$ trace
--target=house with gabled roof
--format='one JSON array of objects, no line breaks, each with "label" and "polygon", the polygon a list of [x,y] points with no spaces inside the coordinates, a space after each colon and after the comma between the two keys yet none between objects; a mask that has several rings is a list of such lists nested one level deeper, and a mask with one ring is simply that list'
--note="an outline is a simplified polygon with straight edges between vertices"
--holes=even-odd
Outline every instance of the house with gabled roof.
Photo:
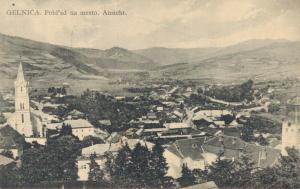
[{"label": "house with gabled roof", "polygon": [[13,157],[16,158],[21,156],[23,152],[23,145],[25,144],[25,140],[24,137],[15,130],[9,126],[8,125],[1,128],[0,129],[0,152],[7,150],[11,151],[13,153]]},{"label": "house with gabled roof", "polygon": [[204,169],[208,165],[209,165],[216,160],[219,155],[224,159],[229,159],[234,161],[240,158],[244,154],[250,157],[258,168],[263,168],[275,165],[280,157],[280,150],[254,144],[248,143],[244,141],[237,137],[222,135],[217,136],[209,137],[202,137],[187,139],[177,140],[172,144],[165,150],[164,155],[169,166],[168,175],[174,178],[179,178],[181,175],[181,169],[184,162],[191,169]]}]

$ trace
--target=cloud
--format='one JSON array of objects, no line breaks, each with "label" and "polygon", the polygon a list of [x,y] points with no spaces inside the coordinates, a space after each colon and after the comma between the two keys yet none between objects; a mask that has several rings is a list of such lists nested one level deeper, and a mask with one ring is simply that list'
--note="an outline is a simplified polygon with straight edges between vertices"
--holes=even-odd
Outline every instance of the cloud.
[{"label": "cloud", "polygon": [[[300,1],[296,0],[271,0],[267,1],[255,0],[230,0],[226,1],[218,0],[155,0],[151,1],[141,0],[118,0],[114,1],[104,0],[74,0],[70,1],[50,0],[46,1],[40,0],[22,0],[8,1],[0,0],[0,15],[2,19],[0,21],[0,32],[11,35],[15,35],[36,40],[77,47],[88,47],[105,49],[114,46],[120,46],[132,49],[145,48],[153,46],[182,47],[194,47],[223,46],[254,38],[283,38],[293,40],[300,40]],[[81,11],[79,10],[125,10],[128,15],[124,16],[12,16],[6,15],[7,9],[38,9],[42,10],[47,9],[53,10],[60,9]],[[15,2],[15,6],[11,5]]]}]

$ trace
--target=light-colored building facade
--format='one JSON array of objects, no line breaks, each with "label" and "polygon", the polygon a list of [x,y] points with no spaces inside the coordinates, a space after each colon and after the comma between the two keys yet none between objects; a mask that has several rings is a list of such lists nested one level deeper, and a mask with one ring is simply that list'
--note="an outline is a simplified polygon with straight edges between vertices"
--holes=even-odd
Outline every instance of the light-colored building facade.
[{"label": "light-colored building facade", "polygon": [[282,124],[282,147],[281,151],[282,155],[286,156],[288,155],[286,149],[287,148],[293,148],[293,147],[298,150],[300,150],[300,125],[299,121],[300,115],[299,117],[300,105],[300,97],[298,97],[287,103],[288,107],[291,111],[286,114],[288,114],[287,118]]},{"label": "light-colored building facade", "polygon": [[90,155],[95,154],[96,156],[95,160],[96,162],[100,167],[100,168],[104,168],[106,160],[107,160],[105,154],[112,154],[114,157],[126,142],[131,150],[132,149],[136,146],[137,143],[141,143],[141,145],[146,146],[150,149],[152,149],[154,145],[153,143],[137,139],[125,139],[125,138],[119,142],[115,143],[96,144],[82,149],[82,151],[81,155],[78,159],[77,161],[78,173],[78,180],[81,181],[86,181],[88,180],[88,176],[90,169],[89,165],[90,163]]},{"label": "light-colored building facade", "polygon": [[33,126],[32,126],[30,109],[29,92],[29,82],[25,80],[24,74],[23,71],[23,67],[21,63],[20,63],[16,80],[14,84],[15,86],[15,113],[9,118],[8,122],[10,125],[12,127],[21,134],[25,136],[26,137],[30,137],[34,135]]}]

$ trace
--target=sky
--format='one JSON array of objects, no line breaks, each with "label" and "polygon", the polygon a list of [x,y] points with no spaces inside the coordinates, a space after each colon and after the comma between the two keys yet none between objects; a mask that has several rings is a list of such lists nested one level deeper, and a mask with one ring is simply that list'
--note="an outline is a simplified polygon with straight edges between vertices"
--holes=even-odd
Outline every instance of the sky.
[{"label": "sky", "polygon": [[[207,47],[219,47],[226,46],[252,39],[287,39],[293,41],[300,41],[300,0],[150,0],[116,0],[112,1],[106,0],[46,0],[0,0],[0,33],[22,37],[44,42],[75,47],[81,47],[105,49],[117,46],[130,49],[137,49],[153,47],[186,48]],[[127,16],[105,16],[101,15],[97,16],[47,16],[43,15],[37,16],[24,16],[8,15],[7,10],[25,10],[23,9],[46,10],[89,11],[95,10],[100,13],[104,10],[122,10],[126,12]]]}]

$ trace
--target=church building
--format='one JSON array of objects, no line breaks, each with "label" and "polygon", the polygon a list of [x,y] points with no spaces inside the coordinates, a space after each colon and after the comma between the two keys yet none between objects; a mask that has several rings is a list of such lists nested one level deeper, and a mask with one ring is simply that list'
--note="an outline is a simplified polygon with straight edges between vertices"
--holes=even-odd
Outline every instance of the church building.
[{"label": "church building", "polygon": [[29,82],[25,80],[24,73],[22,63],[20,63],[17,75],[17,77],[14,84],[15,88],[15,110],[14,114],[10,117],[8,121],[9,125],[21,134],[25,136],[26,137],[32,137],[36,135],[36,131],[34,131],[32,123],[32,118],[30,110],[29,89]]}]

